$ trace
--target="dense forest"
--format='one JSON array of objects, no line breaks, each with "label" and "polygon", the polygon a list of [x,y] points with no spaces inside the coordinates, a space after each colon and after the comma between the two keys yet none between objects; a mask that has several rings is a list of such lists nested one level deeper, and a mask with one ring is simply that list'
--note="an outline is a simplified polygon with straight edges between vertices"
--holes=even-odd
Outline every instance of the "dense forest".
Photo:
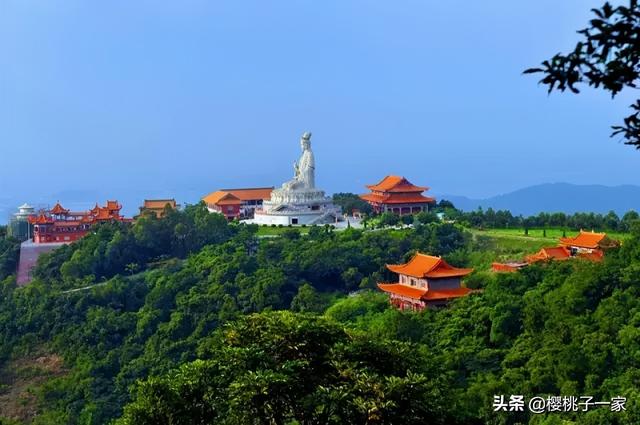
[{"label": "dense forest", "polygon": [[[4,276],[0,288],[0,359],[2,366],[0,393],[11,393],[16,381],[34,376],[39,359],[60,359],[56,372],[29,388],[28,409],[6,409],[13,404],[2,399],[4,423],[62,424],[190,424],[194,423],[263,424],[415,423],[472,424],[558,423],[640,424],[638,398],[640,385],[640,224],[630,216],[624,222],[632,236],[600,264],[580,260],[536,265],[514,274],[493,274],[481,269],[494,248],[458,224],[423,219],[410,228],[336,231],[329,227],[310,227],[304,234],[292,227],[277,237],[260,237],[257,226],[231,223],[197,205],[170,212],[162,220],[147,215],[132,225],[104,224],[81,240],[41,257],[33,283],[17,289],[14,275]],[[482,290],[441,309],[405,313],[390,308],[386,296],[375,289],[376,282],[390,277],[384,264],[406,261],[416,250],[443,256],[453,265],[478,267],[467,284]],[[538,415],[522,412],[493,412],[492,401],[494,395],[524,394],[528,396],[587,395],[603,401],[615,396],[627,397],[626,411],[613,413],[603,407],[584,412]],[[22,374],[11,373],[28,363]]]},{"label": "dense forest", "polygon": [[[424,212],[415,216],[415,220],[425,224],[439,220],[436,215],[440,214],[445,219],[459,223],[469,227],[480,228],[560,228],[568,230],[592,229],[627,232],[634,221],[640,219],[640,215],[635,211],[629,211],[620,217],[613,210],[606,214],[590,213],[582,213],[568,214],[561,212],[548,213],[543,211],[537,215],[525,217],[521,215],[515,216],[508,210],[480,209],[473,211],[463,211],[456,208],[454,204],[446,200],[441,200],[434,204],[429,213]],[[370,205],[353,193],[338,193],[333,196],[334,202],[341,206],[342,210],[350,215],[355,210],[370,216],[373,215]],[[391,226],[401,224],[410,224],[414,221],[414,217],[410,216],[399,217],[395,214],[385,213],[378,217],[377,224],[384,226]]]}]

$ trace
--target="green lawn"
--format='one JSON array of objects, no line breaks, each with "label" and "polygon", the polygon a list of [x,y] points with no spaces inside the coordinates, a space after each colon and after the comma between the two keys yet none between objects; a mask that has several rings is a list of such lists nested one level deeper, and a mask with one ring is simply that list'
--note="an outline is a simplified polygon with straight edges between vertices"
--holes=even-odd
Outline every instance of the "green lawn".
[{"label": "green lawn", "polygon": [[470,254],[470,261],[472,266],[480,270],[485,270],[490,268],[492,262],[522,261],[525,256],[539,251],[543,247],[557,245],[557,239],[538,237],[526,237],[521,235],[491,230],[487,230],[465,229],[473,235],[474,239],[474,248]]},{"label": "green lawn", "polygon": [[[533,239],[538,239],[558,241],[559,238],[563,236],[563,229],[559,228],[550,228],[546,229],[546,239],[543,235],[544,230],[540,228],[533,229],[529,229],[528,236],[525,236],[523,228],[512,228],[510,229],[489,229],[478,232],[499,236],[515,236]],[[628,238],[630,234],[617,232],[606,232],[612,239],[623,240]],[[566,236],[571,237],[577,235],[579,231],[566,230]],[[595,231],[599,231],[597,228]]]},{"label": "green lawn", "polygon": [[298,230],[302,234],[308,234],[310,227],[278,227],[264,226],[260,226],[257,233],[258,236],[278,236],[282,234],[285,230],[294,228]]}]

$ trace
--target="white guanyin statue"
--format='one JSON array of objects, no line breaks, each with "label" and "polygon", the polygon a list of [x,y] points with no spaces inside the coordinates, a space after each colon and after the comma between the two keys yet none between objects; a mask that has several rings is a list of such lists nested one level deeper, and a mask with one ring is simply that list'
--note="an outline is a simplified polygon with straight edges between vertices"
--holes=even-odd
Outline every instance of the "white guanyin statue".
[{"label": "white guanyin statue", "polygon": [[311,190],[315,189],[315,161],[310,142],[311,134],[312,133],[306,132],[301,137],[300,142],[302,150],[302,154],[298,161],[294,163],[294,178],[282,185],[282,190],[289,191]]},{"label": "white guanyin statue", "polygon": [[252,222],[265,225],[308,225],[333,223],[341,218],[341,213],[339,208],[335,206],[330,198],[326,196],[324,191],[315,187],[315,160],[310,141],[311,133],[305,131],[300,140],[302,153],[299,159],[294,164],[294,178],[286,182],[279,188],[273,190],[269,199],[264,200],[261,208],[256,209]]}]

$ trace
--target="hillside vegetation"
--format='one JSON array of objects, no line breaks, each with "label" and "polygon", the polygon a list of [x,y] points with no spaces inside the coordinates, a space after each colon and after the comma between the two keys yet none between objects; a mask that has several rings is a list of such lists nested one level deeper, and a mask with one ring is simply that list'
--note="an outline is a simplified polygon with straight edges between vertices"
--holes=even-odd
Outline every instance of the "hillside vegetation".
[{"label": "hillside vegetation", "polygon": [[[4,367],[32,358],[33,351],[63,361],[46,379],[33,381],[33,415],[14,414],[8,419],[37,424],[171,424],[216,423],[242,424],[399,423],[558,423],[559,419],[592,424],[640,424],[638,400],[640,337],[640,225],[631,226],[631,237],[600,264],[576,261],[534,266],[516,274],[496,275],[481,270],[469,277],[469,284],[484,291],[456,301],[444,309],[405,314],[390,308],[384,295],[375,290],[375,283],[389,277],[384,264],[405,261],[417,250],[443,256],[457,266],[481,265],[498,255],[507,255],[492,237],[479,237],[454,224],[431,223],[404,230],[342,231],[311,227],[303,236],[295,229],[283,229],[278,237],[258,238],[257,227],[229,223],[198,204],[159,220],[147,216],[131,227],[114,224],[101,226],[82,240],[43,257],[38,266],[34,283],[17,289],[13,275],[4,279],[0,287],[0,354]],[[494,413],[491,405],[494,394],[557,395],[590,395],[602,400],[619,395],[628,397],[627,412],[612,413],[603,408],[587,412],[530,416],[525,413]],[[1,391],[15,391],[11,383]]]}]

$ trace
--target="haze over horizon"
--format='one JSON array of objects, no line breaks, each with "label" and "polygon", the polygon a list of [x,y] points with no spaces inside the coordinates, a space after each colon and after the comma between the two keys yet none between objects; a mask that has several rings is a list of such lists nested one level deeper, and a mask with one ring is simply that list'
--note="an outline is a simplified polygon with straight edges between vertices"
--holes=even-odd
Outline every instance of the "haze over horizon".
[{"label": "haze over horizon", "polygon": [[312,142],[318,164],[318,185],[327,192],[360,191],[388,174],[400,174],[439,193],[485,198],[533,185],[552,182],[607,185],[640,184],[640,153],[610,137],[611,127],[627,115],[633,92],[615,98],[585,89],[580,95],[547,93],[534,76],[523,76],[521,71],[571,47],[600,1],[549,1],[426,4],[418,1],[378,4],[360,2],[210,2],[191,0],[179,2],[117,1],[102,4],[74,1],[59,2],[6,0],[0,8],[0,134],[3,162],[0,172],[0,198],[36,202],[57,193],[105,191],[114,197],[202,195],[222,187],[278,185],[292,176],[292,163],[299,155],[298,139],[304,130],[313,132]]}]

